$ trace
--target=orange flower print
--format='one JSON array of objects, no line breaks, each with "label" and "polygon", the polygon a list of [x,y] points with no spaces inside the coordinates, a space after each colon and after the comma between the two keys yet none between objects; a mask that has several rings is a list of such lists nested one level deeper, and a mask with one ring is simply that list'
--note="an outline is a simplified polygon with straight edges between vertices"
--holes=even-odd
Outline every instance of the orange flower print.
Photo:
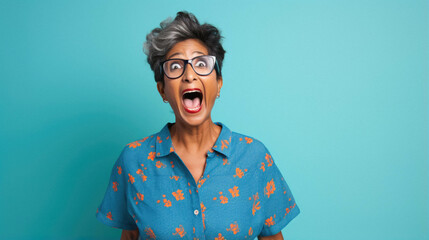
[{"label": "orange flower print", "polygon": [[[140,193],[135,194],[137,195],[138,200],[143,201],[144,199],[144,195]],[[135,203],[137,206],[138,202],[138,201],[136,201]],[[134,197],[134,200],[136,200],[136,197]]]},{"label": "orange flower print", "polygon": [[260,169],[264,170],[262,171],[265,172],[265,163],[263,162],[262,161]]},{"label": "orange flower print", "polygon": [[119,189],[116,188],[118,187],[118,183],[116,182],[111,183],[113,184],[112,187],[115,192]]},{"label": "orange flower print", "polygon": [[160,143],[162,143],[162,141],[160,137],[158,135],[157,137],[157,141]]},{"label": "orange flower print", "polygon": [[141,177],[143,182],[147,180],[147,176],[145,175],[141,175]]},{"label": "orange flower print", "polygon": [[258,191],[254,196],[253,194],[254,203],[253,201],[252,212],[253,217],[258,209],[259,211],[261,207],[259,205],[260,201],[256,201],[259,199]]},{"label": "orange flower print", "polygon": [[182,200],[184,199],[184,195],[182,191],[183,190],[178,189],[180,190],[176,190],[178,191],[172,193],[172,194],[176,199],[177,201]]},{"label": "orange flower print", "polygon": [[149,238],[150,239],[156,239],[156,237],[152,229],[151,228],[147,228],[144,230],[146,234]]},{"label": "orange flower print", "polygon": [[137,198],[141,201],[145,200],[144,199],[144,195],[140,193],[137,193]]},{"label": "orange flower print", "polygon": [[236,174],[232,176],[242,178],[244,175],[243,171],[239,168],[236,168]]},{"label": "orange flower print", "polygon": [[170,177],[170,179],[175,179],[173,180],[178,181],[179,177],[180,176],[174,176]]},{"label": "orange flower print", "polygon": [[235,222],[232,224],[230,224],[230,228],[227,228],[227,231],[231,231],[234,233],[232,234],[237,234],[239,232],[239,228],[237,223]]},{"label": "orange flower print", "polygon": [[139,169],[136,171],[136,175],[137,173],[140,177],[141,176],[143,182],[147,180],[147,176],[143,173],[143,170]]},{"label": "orange flower print", "polygon": [[228,203],[228,198],[222,195],[224,193],[220,192],[219,193],[221,196],[218,198],[220,199],[222,204],[224,204]]},{"label": "orange flower print", "polygon": [[239,190],[237,186],[235,186],[231,189],[229,189],[230,194],[231,192],[232,197],[238,197],[239,195]]},{"label": "orange flower print", "polygon": [[271,154],[270,156],[267,152],[265,158],[267,160],[268,164],[267,166],[269,167],[273,165],[273,160],[271,156]]},{"label": "orange flower print", "polygon": [[218,235],[218,237],[215,237],[215,240],[225,240],[225,239],[220,232]]},{"label": "orange flower print", "polygon": [[248,232],[248,235],[251,236],[253,234],[253,230],[251,226]]},{"label": "orange flower print", "polygon": [[220,199],[222,204],[228,203],[228,198],[224,196],[220,196],[219,199]]},{"label": "orange flower print", "polygon": [[265,188],[264,189],[264,194],[267,195],[268,199],[272,193],[273,194],[276,189],[275,186],[275,182],[274,184],[273,178],[271,181],[267,182],[267,184]]},{"label": "orange flower print", "polygon": [[129,178],[128,183],[129,181],[132,185],[135,181],[134,177],[130,174],[128,174]]},{"label": "orange flower print", "polygon": [[289,208],[286,208],[286,210],[285,217],[296,205],[296,204],[295,202],[293,206],[292,204]]},{"label": "orange flower print", "polygon": [[182,225],[179,225],[179,228],[175,228],[176,232],[173,233],[173,235],[179,235],[182,239],[183,235],[184,237],[186,233]]},{"label": "orange flower print", "polygon": [[223,165],[229,165],[228,159],[226,158],[224,159],[223,160]]},{"label": "orange flower print", "polygon": [[170,152],[173,152],[174,151],[173,147],[170,147]]},{"label": "orange flower print", "polygon": [[112,217],[112,216],[111,212],[108,212],[106,216],[108,219],[113,220]]},{"label": "orange flower print", "polygon": [[202,201],[200,204],[201,209],[201,213],[203,222],[203,227],[205,230],[205,214],[206,208],[204,204],[203,203]]},{"label": "orange flower print", "polygon": [[[274,219],[273,221],[273,216],[271,216],[271,217],[266,219],[265,221],[265,225],[267,225],[269,227],[274,225],[275,223]],[[275,219],[275,214],[274,217]]]},{"label": "orange flower print", "polygon": [[163,199],[164,205],[166,207],[171,207],[171,201],[166,199]]},{"label": "orange flower print", "polygon": [[118,174],[121,175],[122,171],[122,170],[121,166],[119,166],[117,167],[118,171]]},{"label": "orange flower print", "polygon": [[247,137],[245,137],[246,143],[249,144],[253,142],[253,140],[251,138]]},{"label": "orange flower print", "polygon": [[226,140],[221,140],[221,145],[222,143],[221,148],[222,151],[224,148],[228,148],[229,142]]},{"label": "orange flower print", "polygon": [[129,147],[129,148],[133,147],[131,148],[135,148],[142,145],[140,143],[139,141],[135,141],[126,145],[130,146]]},{"label": "orange flower print", "polygon": [[159,168],[164,168],[167,166],[160,161],[157,161],[156,163],[156,167]]},{"label": "orange flower print", "polygon": [[156,153],[155,152],[151,152],[148,154],[148,158],[146,159],[150,159],[151,161],[155,161],[154,160]]},{"label": "orange flower print", "polygon": [[203,178],[199,180],[198,183],[197,187],[199,188],[203,185],[206,180],[206,179]]}]

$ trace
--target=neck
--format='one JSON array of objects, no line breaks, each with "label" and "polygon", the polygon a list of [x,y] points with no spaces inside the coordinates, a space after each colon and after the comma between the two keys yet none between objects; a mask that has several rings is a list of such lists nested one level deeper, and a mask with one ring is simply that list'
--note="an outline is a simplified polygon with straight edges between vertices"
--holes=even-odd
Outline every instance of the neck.
[{"label": "neck", "polygon": [[217,139],[222,128],[214,123],[209,119],[198,126],[191,126],[178,121],[172,126],[170,130],[171,136],[175,149],[182,149],[190,153],[206,152],[213,146]]}]

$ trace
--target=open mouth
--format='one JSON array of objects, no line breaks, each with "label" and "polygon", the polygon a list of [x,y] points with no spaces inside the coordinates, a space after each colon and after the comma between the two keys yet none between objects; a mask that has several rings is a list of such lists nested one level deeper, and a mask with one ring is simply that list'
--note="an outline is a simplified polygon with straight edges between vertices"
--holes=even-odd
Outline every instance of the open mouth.
[{"label": "open mouth", "polygon": [[196,89],[185,89],[182,93],[182,99],[185,110],[190,113],[196,113],[200,111],[201,109],[202,102],[203,98],[203,95],[200,89],[194,88]]}]

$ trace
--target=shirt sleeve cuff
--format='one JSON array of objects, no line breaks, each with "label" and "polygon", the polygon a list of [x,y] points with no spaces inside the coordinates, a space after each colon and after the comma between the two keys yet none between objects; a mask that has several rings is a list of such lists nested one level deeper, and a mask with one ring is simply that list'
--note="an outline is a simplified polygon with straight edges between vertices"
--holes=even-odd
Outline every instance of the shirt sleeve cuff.
[{"label": "shirt sleeve cuff", "polygon": [[125,230],[137,230],[137,227],[134,225],[127,224],[116,221],[111,220],[106,217],[106,214],[101,213],[100,209],[96,214],[96,217],[99,221],[108,226]]},{"label": "shirt sleeve cuff", "polygon": [[278,222],[274,225],[263,230],[259,236],[270,236],[274,235],[278,233],[292,220],[300,213],[300,210],[297,205],[287,214],[287,216],[282,221]]}]

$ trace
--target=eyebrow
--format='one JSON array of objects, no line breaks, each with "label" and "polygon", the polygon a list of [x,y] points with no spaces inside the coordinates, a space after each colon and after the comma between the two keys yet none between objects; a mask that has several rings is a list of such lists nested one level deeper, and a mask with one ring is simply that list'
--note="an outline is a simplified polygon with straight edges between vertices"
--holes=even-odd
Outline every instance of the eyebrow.
[{"label": "eyebrow", "polygon": [[[166,59],[171,59],[173,57],[182,54],[180,53],[175,53],[173,54]],[[198,53],[204,55],[205,55],[205,53],[198,51],[194,51],[192,54]]]}]

